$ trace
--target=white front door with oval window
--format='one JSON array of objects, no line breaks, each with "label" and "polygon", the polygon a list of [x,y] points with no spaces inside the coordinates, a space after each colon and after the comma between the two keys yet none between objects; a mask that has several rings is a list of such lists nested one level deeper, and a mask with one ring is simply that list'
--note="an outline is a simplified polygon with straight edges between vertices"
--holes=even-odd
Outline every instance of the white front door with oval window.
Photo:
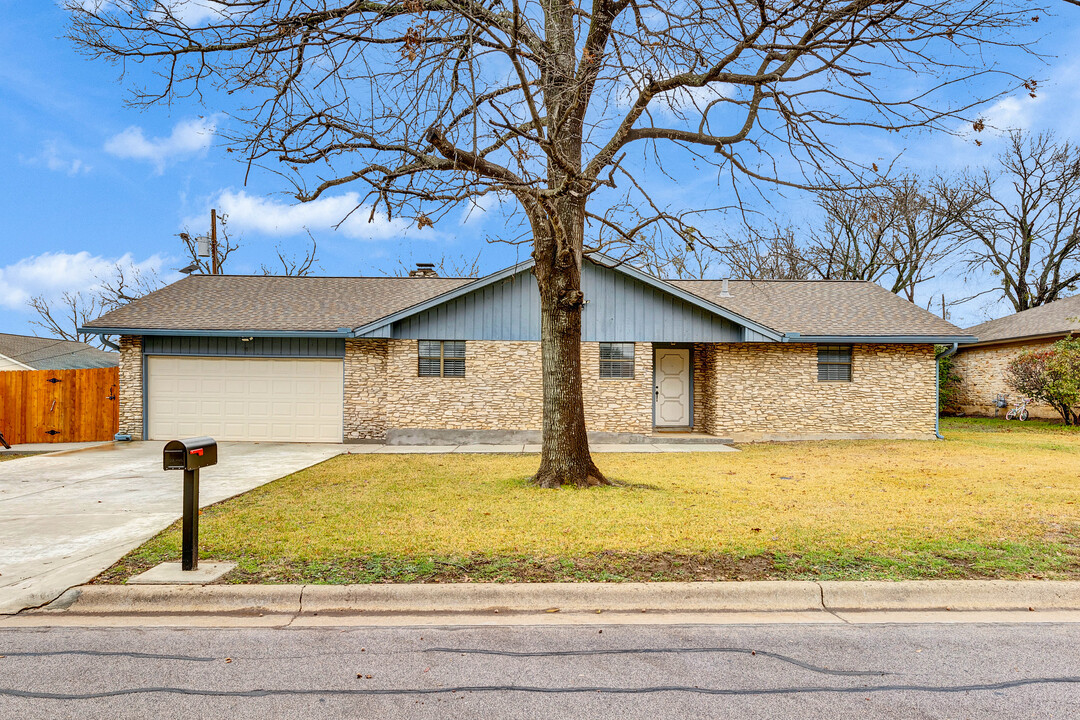
[{"label": "white front door with oval window", "polygon": [[654,422],[656,427],[689,427],[691,419],[691,397],[690,350],[686,348],[674,348],[670,349],[656,349],[655,354]]}]

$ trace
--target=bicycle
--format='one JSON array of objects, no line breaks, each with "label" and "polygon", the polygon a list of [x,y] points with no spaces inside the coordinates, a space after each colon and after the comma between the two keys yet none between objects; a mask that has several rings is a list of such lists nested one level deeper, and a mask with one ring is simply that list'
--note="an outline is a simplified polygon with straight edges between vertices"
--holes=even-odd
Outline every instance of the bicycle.
[{"label": "bicycle", "polygon": [[1014,406],[1006,415],[1006,420],[1015,420],[1025,421],[1029,419],[1029,413],[1027,409],[1028,404],[1033,402],[1033,398],[1023,398],[1020,403]]}]

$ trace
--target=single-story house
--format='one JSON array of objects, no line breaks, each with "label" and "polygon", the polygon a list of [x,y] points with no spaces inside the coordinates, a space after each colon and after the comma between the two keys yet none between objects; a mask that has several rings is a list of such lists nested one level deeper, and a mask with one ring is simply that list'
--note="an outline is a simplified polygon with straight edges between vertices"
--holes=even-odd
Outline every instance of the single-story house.
[{"label": "single-story house", "polygon": [[[1017,393],[1006,386],[1004,375],[1006,367],[1010,361],[1025,351],[1046,348],[1071,333],[1080,333],[1080,294],[968,328],[965,332],[978,338],[978,342],[962,345],[954,358],[954,368],[959,378],[955,401],[956,409],[968,415],[991,416],[1004,413],[994,402],[998,396],[1009,395],[1010,402],[1019,400]],[[1038,403],[1028,407],[1031,417],[1054,419],[1061,417],[1048,405]]]},{"label": "single-story house", "polygon": [[[86,324],[86,331],[120,336],[120,432],[135,438],[161,439],[206,434],[222,440],[309,441],[459,442],[530,441],[539,437],[542,407],[539,296],[530,260],[480,279],[428,277],[308,277],[190,276]],[[693,432],[737,440],[815,438],[934,438],[937,417],[935,345],[975,340],[955,326],[870,282],[663,280],[596,253],[583,263],[582,288],[584,293],[582,357],[587,424],[593,433],[640,437],[666,431]]]},{"label": "single-story house", "polygon": [[84,343],[53,338],[46,338],[9,334],[0,334],[0,371],[21,370],[62,370],[92,368],[117,367],[119,360],[119,354],[98,349]]}]

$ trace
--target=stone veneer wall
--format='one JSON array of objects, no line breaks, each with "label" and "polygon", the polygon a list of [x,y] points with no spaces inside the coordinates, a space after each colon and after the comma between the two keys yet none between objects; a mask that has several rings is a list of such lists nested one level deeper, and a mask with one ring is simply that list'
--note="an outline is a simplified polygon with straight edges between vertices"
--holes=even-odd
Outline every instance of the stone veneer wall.
[{"label": "stone veneer wall", "polygon": [[714,362],[715,354],[712,350],[712,344],[698,343],[693,346],[692,352],[693,374],[693,418],[695,431],[712,432],[710,424],[715,412],[716,402]]},{"label": "stone veneer wall", "polygon": [[343,374],[344,380],[344,439],[376,439],[385,437],[387,420],[385,408],[387,385],[386,379],[388,350],[388,340],[379,339],[369,340],[346,339]]},{"label": "stone veneer wall", "polygon": [[[418,344],[416,340],[346,340],[345,397],[346,438],[377,438],[385,436],[386,429],[540,430],[542,419],[542,385],[540,346],[538,342],[466,341],[466,373],[464,378],[418,377]],[[635,375],[633,379],[599,379],[599,343],[582,343],[583,388],[587,423],[590,430],[615,432],[650,433],[652,429],[652,344],[639,342],[635,348]]]},{"label": "stone veneer wall", "polygon": [[143,383],[142,336],[120,336],[120,355],[118,363],[119,391],[119,433],[129,434],[133,440],[143,440]]},{"label": "stone veneer wall", "polygon": [[[961,412],[970,415],[993,417],[999,415],[1004,417],[1005,411],[994,406],[994,399],[1000,394],[1007,394],[1011,400],[1019,400],[1019,395],[1005,384],[1004,375],[1006,367],[1011,360],[1026,351],[1048,348],[1055,340],[1048,340],[1041,342],[1003,345],[963,349],[954,356],[953,368],[960,378],[954,403]],[[1043,403],[1037,403],[1027,407],[1032,417],[1055,419],[1061,418],[1054,409]]]},{"label": "stone veneer wall", "polygon": [[846,437],[933,437],[936,409],[936,377],[933,345],[853,345],[853,382],[818,382],[816,345],[803,343],[723,343],[701,346],[696,371],[704,376],[700,382],[709,398],[702,409],[701,430],[737,440]]}]

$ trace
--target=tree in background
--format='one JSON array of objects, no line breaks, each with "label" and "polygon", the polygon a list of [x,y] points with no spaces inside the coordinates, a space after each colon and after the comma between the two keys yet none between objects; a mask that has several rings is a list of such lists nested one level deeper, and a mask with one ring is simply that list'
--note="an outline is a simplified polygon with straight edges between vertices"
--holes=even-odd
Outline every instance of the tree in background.
[{"label": "tree in background", "polygon": [[1019,131],[1011,131],[1007,149],[997,157],[998,167],[985,169],[970,176],[966,182],[968,192],[974,195],[976,205],[962,216],[964,227],[972,236],[968,266],[987,270],[1000,279],[1003,294],[1017,313],[1061,298],[1063,292],[1075,290],[1080,278],[1080,148],[1066,141],[1060,141],[1050,132],[1032,136]]},{"label": "tree in background", "polygon": [[989,0],[931,3],[896,0],[689,0],[679,3],[626,0],[341,0],[316,3],[297,0],[215,0],[216,14],[190,26],[170,2],[152,0],[100,3],[67,0],[73,42],[90,55],[124,63],[154,62],[162,83],[135,97],[143,104],[172,103],[210,87],[251,104],[233,111],[233,140],[252,163],[279,162],[292,171],[298,200],[307,201],[354,182],[370,190],[364,212],[406,215],[425,228],[468,201],[494,193],[514,198],[530,233],[542,317],[543,441],[536,483],[545,487],[606,483],[589,452],[584,415],[580,362],[583,254],[615,243],[633,247],[641,235],[660,230],[691,246],[700,235],[683,209],[668,209],[651,196],[648,178],[673,172],[680,161],[715,168],[739,187],[755,182],[813,189],[868,171],[844,155],[842,134],[853,129],[947,131],[979,105],[1023,81],[986,60],[988,47],[1031,49],[1015,32],[1036,22],[1041,11],[1029,3]]},{"label": "tree in background", "polygon": [[1047,403],[1057,411],[1066,425],[1080,425],[1080,337],[1071,335],[1054,343],[1050,348],[1026,351],[1011,361],[1005,370],[1005,380],[1010,387],[1027,397]]},{"label": "tree in background", "polygon": [[[963,378],[955,369],[955,355],[941,355],[938,360],[938,412],[950,412],[956,410],[956,399],[959,392],[959,383]],[[937,346],[935,351],[939,354],[946,350],[946,346]]]},{"label": "tree in background", "polygon": [[160,287],[163,283],[155,272],[116,263],[109,275],[96,278],[96,287],[90,290],[73,292],[64,292],[58,300],[51,300],[43,295],[34,296],[26,304],[39,315],[29,323],[42,330],[49,336],[91,344],[106,349],[115,349],[110,337],[79,332],[79,328],[92,320]]}]

